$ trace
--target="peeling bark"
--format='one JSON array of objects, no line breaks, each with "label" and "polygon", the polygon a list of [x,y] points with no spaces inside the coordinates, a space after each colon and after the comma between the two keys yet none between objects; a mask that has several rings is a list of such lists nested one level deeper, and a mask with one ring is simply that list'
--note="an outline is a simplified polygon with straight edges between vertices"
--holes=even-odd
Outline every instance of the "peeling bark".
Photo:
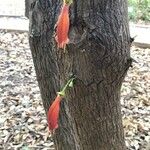
[{"label": "peeling bark", "polygon": [[70,38],[70,42],[66,49],[66,54],[63,50],[58,49],[54,38],[54,28],[62,2],[59,0],[36,0],[32,5],[29,16],[30,22],[30,29],[29,34],[30,44],[38,82],[40,89],[44,107],[47,113],[50,104],[55,97],[56,93],[73,73],[76,77],[74,88],[68,91],[65,99],[61,104],[61,110],[59,123],[59,127],[56,131],[54,139],[56,150],[125,150],[124,134],[122,124],[120,100],[120,90],[122,83],[127,71],[131,64],[130,53],[130,39],[127,15],[127,2],[123,0],[100,0],[74,0],[70,10],[71,23],[69,36]]}]

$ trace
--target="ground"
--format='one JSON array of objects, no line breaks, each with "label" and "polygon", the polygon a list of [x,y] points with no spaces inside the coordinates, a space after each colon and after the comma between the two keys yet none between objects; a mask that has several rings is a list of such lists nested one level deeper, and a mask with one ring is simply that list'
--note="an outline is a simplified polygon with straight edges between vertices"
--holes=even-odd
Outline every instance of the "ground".
[{"label": "ground", "polygon": [[[9,150],[17,149],[26,150],[50,150],[54,149],[52,140],[49,134],[47,124],[45,113],[43,108],[39,90],[37,83],[33,64],[28,42],[28,36],[26,32],[22,33],[4,32],[6,31],[2,30],[0,32],[0,101],[0,149]],[[133,63],[133,67],[130,68],[123,84],[121,92],[121,99],[123,120],[124,128],[125,132],[126,144],[129,150],[145,150],[149,150],[147,146],[150,141],[150,68],[150,49],[141,49],[136,47],[132,47],[131,52],[132,57],[137,61]]]}]

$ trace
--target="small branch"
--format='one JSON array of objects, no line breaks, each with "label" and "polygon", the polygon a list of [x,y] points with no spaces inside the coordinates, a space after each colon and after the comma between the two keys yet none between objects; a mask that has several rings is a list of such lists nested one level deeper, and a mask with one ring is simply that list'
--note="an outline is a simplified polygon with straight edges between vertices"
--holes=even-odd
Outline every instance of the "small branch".
[{"label": "small branch", "polygon": [[132,44],[137,36],[136,34],[134,37],[130,37],[130,43]]}]

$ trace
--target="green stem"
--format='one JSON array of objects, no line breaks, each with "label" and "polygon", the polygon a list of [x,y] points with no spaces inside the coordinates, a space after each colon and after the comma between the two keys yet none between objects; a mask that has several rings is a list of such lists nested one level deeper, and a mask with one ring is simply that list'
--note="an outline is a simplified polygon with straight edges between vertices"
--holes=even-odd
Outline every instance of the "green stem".
[{"label": "green stem", "polygon": [[62,90],[59,92],[57,93],[61,96],[65,96],[65,92],[66,90],[73,81],[75,78],[72,78],[69,80],[68,81]]},{"label": "green stem", "polygon": [[73,0],[63,0],[65,4],[68,4],[69,5],[73,3]]}]

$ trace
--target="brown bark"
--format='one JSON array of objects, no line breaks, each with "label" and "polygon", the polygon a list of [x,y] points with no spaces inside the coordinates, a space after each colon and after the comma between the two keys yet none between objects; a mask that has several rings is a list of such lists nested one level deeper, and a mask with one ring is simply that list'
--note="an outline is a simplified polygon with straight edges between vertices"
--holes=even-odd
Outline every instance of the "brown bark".
[{"label": "brown bark", "polygon": [[45,110],[47,112],[50,104],[56,95],[56,92],[60,90],[61,86],[65,84],[69,77],[73,74],[76,76],[74,88],[68,91],[65,99],[61,104],[61,110],[59,122],[59,126],[54,137],[55,146],[57,150],[126,150],[125,146],[121,116],[120,95],[120,91],[121,85],[130,64],[130,41],[127,14],[127,2],[123,0],[74,0],[70,10],[71,23],[69,36],[70,38],[70,43],[66,49],[66,53],[62,50],[57,48],[54,37],[54,27],[57,19],[61,4],[59,0],[38,0],[32,5],[29,17],[30,21],[30,31],[29,35],[32,54],[38,81]]}]

